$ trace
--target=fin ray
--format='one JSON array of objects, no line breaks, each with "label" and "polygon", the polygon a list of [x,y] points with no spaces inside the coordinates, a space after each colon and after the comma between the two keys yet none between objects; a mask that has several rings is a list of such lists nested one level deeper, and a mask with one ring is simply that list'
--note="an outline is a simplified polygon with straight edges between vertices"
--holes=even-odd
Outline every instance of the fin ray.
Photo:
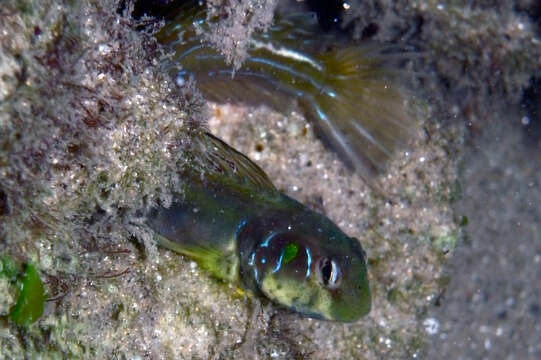
[{"label": "fin ray", "polygon": [[206,163],[201,165],[201,172],[208,181],[213,182],[225,182],[229,185],[237,189],[238,192],[247,192],[251,193],[259,191],[268,194],[279,193],[263,170],[256,164],[243,154],[234,149],[221,140],[209,133],[201,130],[197,130],[193,137],[194,141],[192,145],[192,157]]},{"label": "fin ray", "polygon": [[[386,72],[386,54],[376,55],[386,48],[375,45],[366,48],[361,47],[351,47],[321,54],[321,61],[330,72],[325,83],[325,92],[316,95],[313,102],[304,102],[316,119],[316,127],[320,136],[336,151],[344,158],[347,164],[357,170],[368,182],[373,184],[374,178],[382,170],[397,148],[404,146],[413,135],[413,121],[405,105],[406,98],[394,84],[392,71]],[[327,96],[331,90],[334,96]],[[313,110],[315,102],[319,107]]]}]

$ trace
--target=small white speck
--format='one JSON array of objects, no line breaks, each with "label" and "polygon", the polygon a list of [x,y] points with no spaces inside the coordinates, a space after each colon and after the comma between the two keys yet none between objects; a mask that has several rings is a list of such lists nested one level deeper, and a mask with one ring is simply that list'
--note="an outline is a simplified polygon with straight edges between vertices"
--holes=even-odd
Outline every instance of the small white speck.
[{"label": "small white speck", "polygon": [[182,73],[179,73],[175,78],[175,82],[178,87],[180,87],[184,86],[186,82]]},{"label": "small white speck", "polygon": [[100,44],[99,46],[98,44],[98,51],[102,54],[104,55],[109,53],[111,50],[111,49],[108,45],[104,44]]},{"label": "small white speck", "polygon": [[483,334],[487,333],[489,331],[489,327],[485,325],[481,325],[479,328],[479,332]]},{"label": "small white speck", "polygon": [[530,118],[527,116],[525,116],[521,118],[521,121],[522,125],[526,126],[530,124]]},{"label": "small white speck", "polygon": [[192,209],[193,214],[194,213],[198,213],[199,212],[199,208],[196,207]]},{"label": "small white speck", "polygon": [[425,331],[430,335],[434,335],[438,333],[439,331],[439,327],[440,325],[438,320],[434,318],[428,318],[423,321],[423,326],[425,327]]},{"label": "small white speck", "polygon": [[350,4],[346,2],[343,3],[343,8],[346,10],[350,9]]},{"label": "small white speck", "polygon": [[419,161],[422,163],[427,159],[423,156],[419,158]]}]

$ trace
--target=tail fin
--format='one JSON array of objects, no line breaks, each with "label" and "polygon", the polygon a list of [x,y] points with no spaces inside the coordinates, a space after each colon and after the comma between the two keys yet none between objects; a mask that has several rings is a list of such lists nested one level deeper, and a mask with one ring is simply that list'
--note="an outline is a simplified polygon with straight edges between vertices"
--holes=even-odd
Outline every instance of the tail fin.
[{"label": "tail fin", "polygon": [[370,45],[349,47],[328,51],[318,56],[326,71],[324,86],[313,98],[308,97],[303,101],[303,105],[315,122],[317,133],[343,160],[346,164],[356,170],[373,186],[375,176],[383,170],[387,161],[397,148],[404,146],[414,133],[415,125],[409,110],[406,97],[393,79],[396,74],[386,63],[394,54],[385,54],[385,48],[381,45]]}]

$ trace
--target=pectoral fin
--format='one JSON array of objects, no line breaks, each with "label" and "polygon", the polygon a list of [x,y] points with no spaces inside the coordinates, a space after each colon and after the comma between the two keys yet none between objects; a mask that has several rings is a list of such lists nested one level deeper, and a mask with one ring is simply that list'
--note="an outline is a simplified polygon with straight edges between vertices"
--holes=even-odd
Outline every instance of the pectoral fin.
[{"label": "pectoral fin", "polygon": [[222,280],[232,282],[238,282],[238,272],[239,261],[234,249],[228,252],[225,252],[213,247],[192,244],[188,245],[171,241],[156,233],[154,235],[155,239],[159,245],[195,260],[199,265],[202,268],[210,272],[215,277]]}]

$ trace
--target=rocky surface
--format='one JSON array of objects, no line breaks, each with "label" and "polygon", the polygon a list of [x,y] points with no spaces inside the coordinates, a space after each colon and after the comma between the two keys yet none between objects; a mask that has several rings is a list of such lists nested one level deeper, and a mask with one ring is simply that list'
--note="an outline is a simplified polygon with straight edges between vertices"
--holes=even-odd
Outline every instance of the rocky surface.
[{"label": "rocky surface", "polygon": [[[178,90],[160,70],[161,54],[150,33],[139,31],[149,19],[132,20],[129,7],[121,9],[114,3],[95,1],[89,3],[10,1],[0,11],[0,253],[36,264],[50,294],[43,317],[28,328],[19,328],[5,317],[16,298],[14,286],[0,276],[0,358],[24,358],[38,355],[77,358],[315,358],[441,358],[539,358],[539,281],[541,248],[539,241],[540,139],[523,134],[539,124],[539,94],[532,90],[526,113],[518,104],[539,75],[541,55],[539,15],[534,1],[492,1],[490,7],[458,1],[450,4],[426,1],[366,1],[361,8],[352,3],[342,23],[353,36],[422,46],[423,58],[412,70],[411,94],[420,101],[415,110],[419,128],[411,146],[399,153],[379,180],[385,196],[375,193],[316,138],[311,125],[294,104],[280,115],[268,109],[204,103],[191,84]],[[350,235],[358,237],[368,254],[373,300],[373,312],[357,324],[330,323],[303,318],[275,307],[262,299],[248,298],[235,287],[212,280],[192,261],[157,247],[141,223],[141,213],[158,201],[167,203],[182,181],[175,170],[182,163],[188,128],[203,125],[208,117],[208,128],[261,165],[279,189],[330,217]],[[265,26],[273,1],[251,9],[258,15],[244,23],[251,31]],[[213,35],[240,30],[225,23]],[[227,48],[235,64],[237,47]]]}]

